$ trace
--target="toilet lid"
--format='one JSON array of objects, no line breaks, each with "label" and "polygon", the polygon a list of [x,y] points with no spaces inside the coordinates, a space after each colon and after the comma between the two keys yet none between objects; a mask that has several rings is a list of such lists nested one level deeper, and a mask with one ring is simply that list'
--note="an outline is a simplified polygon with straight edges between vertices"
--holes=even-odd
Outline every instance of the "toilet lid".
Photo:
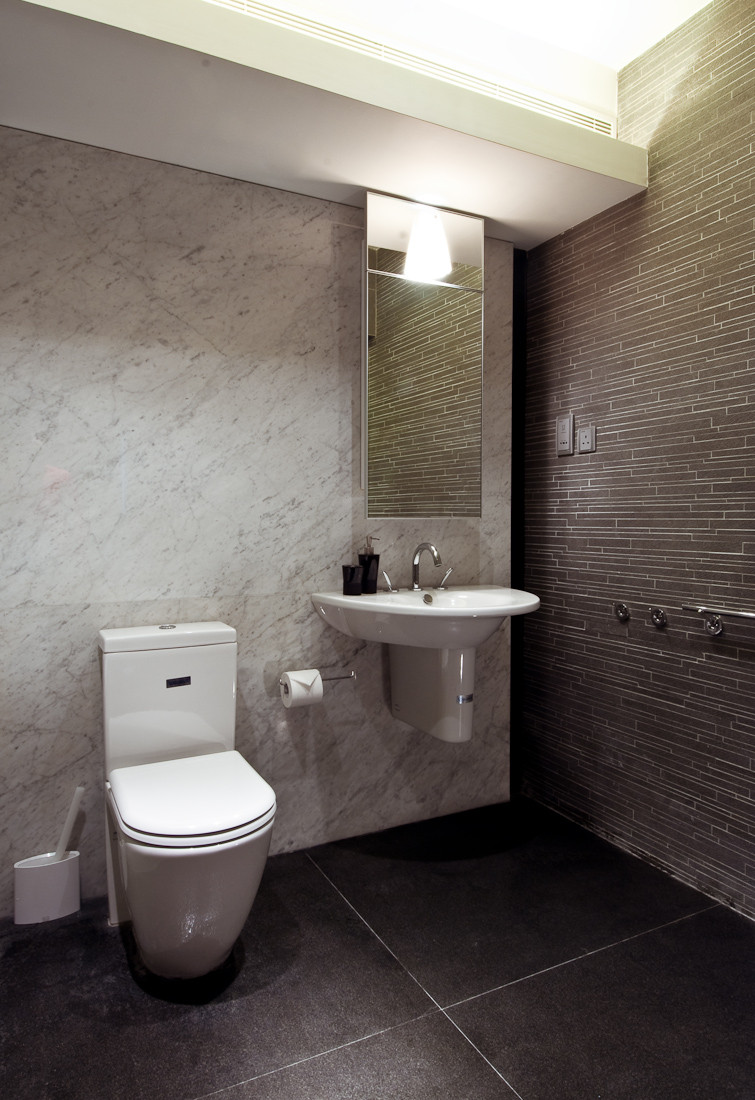
[{"label": "toilet lid", "polygon": [[211,754],[115,769],[110,773],[109,780],[113,799],[120,819],[127,832],[146,840],[150,838],[167,843],[215,843],[227,838],[227,834],[237,835],[240,828],[261,826],[275,808],[275,796],[273,790],[235,749]]}]

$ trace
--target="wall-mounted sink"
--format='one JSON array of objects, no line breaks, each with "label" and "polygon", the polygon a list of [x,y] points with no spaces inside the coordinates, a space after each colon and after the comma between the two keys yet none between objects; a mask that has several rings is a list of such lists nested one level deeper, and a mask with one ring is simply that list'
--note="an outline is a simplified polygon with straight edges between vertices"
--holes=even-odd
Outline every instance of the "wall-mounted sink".
[{"label": "wall-mounted sink", "polygon": [[471,586],[453,586],[447,589],[407,590],[358,596],[345,596],[337,592],[315,593],[311,598],[316,610],[329,625],[347,635],[371,641],[436,649],[443,648],[460,649],[479,645],[495,632],[506,617],[535,611],[541,605],[538,597],[525,591],[498,586]]},{"label": "wall-mounted sink", "polygon": [[541,605],[538,597],[525,591],[497,586],[453,586],[447,589],[407,590],[346,597],[339,592],[315,593],[311,598],[316,611],[329,625],[347,635],[368,641],[388,643],[391,675],[391,710],[395,717],[442,740],[456,742],[469,740],[472,736],[475,658],[476,648],[496,631],[506,617],[535,611]]}]

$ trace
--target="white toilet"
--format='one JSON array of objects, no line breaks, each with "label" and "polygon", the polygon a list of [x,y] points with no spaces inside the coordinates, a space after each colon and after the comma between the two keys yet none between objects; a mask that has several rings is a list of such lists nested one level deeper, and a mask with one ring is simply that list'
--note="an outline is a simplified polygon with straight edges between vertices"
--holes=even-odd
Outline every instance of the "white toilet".
[{"label": "white toilet", "polygon": [[274,791],[234,749],[235,733],[237,645],[235,629],[219,622],[104,629],[99,634],[102,664],[108,842],[108,893],[111,924],[130,921],[143,963],[154,974],[169,978],[193,978],[207,974],[226,961],[251,909],[267,859],[276,805]]}]

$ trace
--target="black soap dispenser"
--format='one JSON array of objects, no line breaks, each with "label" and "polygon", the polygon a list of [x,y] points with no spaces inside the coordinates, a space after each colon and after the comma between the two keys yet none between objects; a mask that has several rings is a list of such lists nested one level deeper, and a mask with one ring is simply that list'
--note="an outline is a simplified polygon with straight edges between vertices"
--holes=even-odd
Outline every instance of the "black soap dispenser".
[{"label": "black soap dispenser", "polygon": [[374,594],[377,590],[379,556],[372,545],[373,540],[378,541],[374,536],[366,535],[365,545],[359,553],[358,558],[359,563],[362,567],[362,592],[366,594]]}]

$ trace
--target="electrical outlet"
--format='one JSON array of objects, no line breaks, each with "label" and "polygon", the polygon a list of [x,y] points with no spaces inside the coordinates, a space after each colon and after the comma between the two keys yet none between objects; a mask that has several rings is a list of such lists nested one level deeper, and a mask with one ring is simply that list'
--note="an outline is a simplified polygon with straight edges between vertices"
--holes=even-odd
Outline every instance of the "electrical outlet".
[{"label": "electrical outlet", "polygon": [[577,435],[578,453],[589,453],[596,451],[596,433],[595,426],[591,425],[579,429]]},{"label": "electrical outlet", "polygon": [[556,451],[557,455],[570,455],[574,453],[574,445],[573,414],[566,414],[557,418],[556,425]]}]

